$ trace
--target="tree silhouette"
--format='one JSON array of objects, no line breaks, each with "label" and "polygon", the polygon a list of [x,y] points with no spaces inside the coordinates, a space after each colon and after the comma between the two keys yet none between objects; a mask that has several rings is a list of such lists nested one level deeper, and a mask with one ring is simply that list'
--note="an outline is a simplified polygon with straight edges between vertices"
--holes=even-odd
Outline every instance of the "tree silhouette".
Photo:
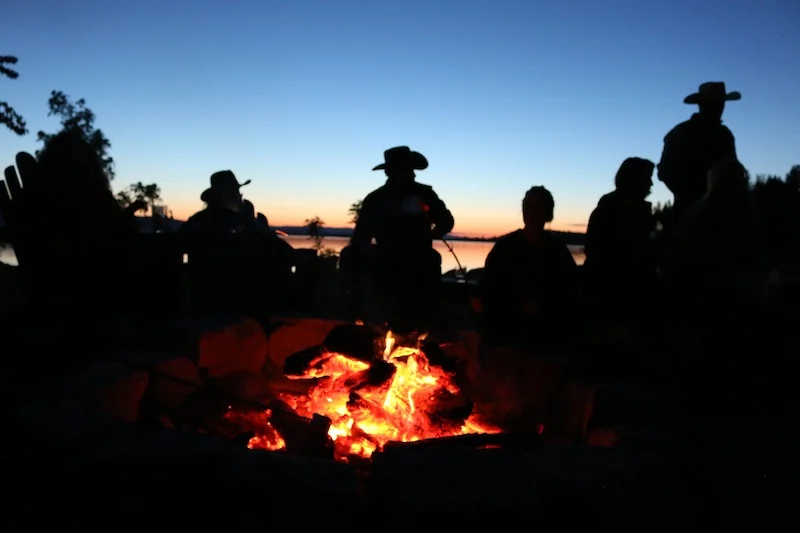
[{"label": "tree silhouette", "polygon": [[120,191],[115,194],[115,198],[117,202],[123,209],[126,208],[133,203],[134,199],[129,190],[125,189]]},{"label": "tree silhouette", "polygon": [[304,220],[304,224],[309,236],[311,237],[315,244],[313,248],[319,251],[322,250],[322,243],[323,239],[322,230],[324,229],[325,223],[319,216]]},{"label": "tree silhouette", "polygon": [[350,215],[350,221],[352,224],[356,224],[358,220],[363,204],[363,200],[358,200],[352,204],[348,210],[348,214]]},{"label": "tree silhouette", "polygon": [[[113,158],[109,154],[111,144],[102,131],[95,127],[96,114],[87,107],[84,99],[79,99],[72,103],[66,94],[60,91],[52,91],[48,103],[49,109],[48,116],[55,116],[59,117],[63,131],[71,131],[77,133],[87,141],[94,149],[101,160],[109,181],[113,179],[115,175]],[[55,135],[39,131],[37,135],[38,140],[45,143]]]},{"label": "tree silhouette", "polygon": [[156,183],[148,184],[141,182],[137,182],[130,185],[126,188],[116,193],[115,197],[120,206],[124,208],[136,201],[141,201],[148,205],[152,214],[154,205],[162,199],[160,195],[160,188]]},{"label": "tree silhouette", "polygon": [[154,214],[154,209],[153,209],[157,202],[161,200],[160,192],[160,188],[157,184],[153,183],[144,186],[144,196],[150,207],[151,214]]},{"label": "tree silhouette", "polygon": [[[0,123],[18,135],[23,135],[27,133],[26,123],[22,117],[7,102],[0,100]],[[17,79],[19,75],[16,71],[5,65],[15,65],[19,59],[13,56],[0,56],[0,74],[10,79]]]},{"label": "tree silhouette", "polygon": [[800,190],[800,165],[794,165],[790,170],[786,176],[785,181],[792,189],[796,190]]}]

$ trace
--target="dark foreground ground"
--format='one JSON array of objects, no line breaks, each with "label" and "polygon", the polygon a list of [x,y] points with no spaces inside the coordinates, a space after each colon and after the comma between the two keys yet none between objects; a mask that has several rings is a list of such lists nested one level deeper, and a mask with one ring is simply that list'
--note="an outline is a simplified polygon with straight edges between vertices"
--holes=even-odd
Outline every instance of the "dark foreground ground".
[{"label": "dark foreground ground", "polygon": [[[84,346],[41,343],[42,332],[12,335],[5,320],[2,335],[4,405],[8,406],[4,478],[7,491],[4,519],[14,529],[75,526],[95,531],[133,527],[179,527],[203,530],[294,531],[315,527],[373,530],[377,527],[436,527],[436,521],[451,527],[527,526],[547,530],[581,527],[643,531],[671,531],[699,526],[760,531],[782,530],[796,518],[791,488],[797,447],[793,429],[798,404],[792,362],[796,357],[795,334],[744,335],[741,342],[718,349],[686,332],[674,332],[647,346],[635,344],[609,326],[594,334],[589,356],[580,365],[585,376],[598,386],[588,445],[543,445],[524,450],[453,449],[386,453],[375,457],[367,474],[337,462],[248,449],[240,442],[164,427],[135,415],[130,422],[109,416],[103,394],[91,394],[41,370],[51,361],[81,352]],[[0,266],[0,295],[8,310],[19,298],[16,269]],[[292,352],[318,334],[299,327]],[[142,360],[153,361],[160,345],[152,342]],[[612,447],[601,446],[609,433],[617,437]],[[148,390],[158,381],[149,375]]]}]

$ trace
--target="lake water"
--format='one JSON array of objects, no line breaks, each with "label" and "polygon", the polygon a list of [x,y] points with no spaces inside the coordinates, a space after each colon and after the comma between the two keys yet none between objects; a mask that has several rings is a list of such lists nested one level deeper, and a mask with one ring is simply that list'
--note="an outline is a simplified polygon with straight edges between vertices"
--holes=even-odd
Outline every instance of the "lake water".
[{"label": "lake water", "polygon": [[[451,245],[455,254],[463,267],[469,269],[480,268],[484,266],[486,257],[493,246],[493,242],[471,241],[451,241]],[[457,267],[456,259],[442,241],[436,241],[433,246],[442,256],[442,269],[444,273]],[[288,236],[283,238],[295,248],[311,248],[314,244],[313,240],[306,236]],[[339,251],[348,244],[349,239],[345,237],[326,237],[323,241],[323,246]],[[17,264],[13,251],[10,247],[0,248],[0,261],[11,264]],[[582,264],[584,259],[583,248],[579,246],[570,247],[573,256],[578,264]]]},{"label": "lake water", "polygon": [[[449,241],[462,267],[469,269],[482,268],[485,264],[486,258],[493,246],[494,242],[476,241]],[[457,263],[453,255],[442,241],[434,241],[434,248],[442,255],[442,271],[445,272],[457,268]],[[313,248],[314,242],[307,236],[286,236],[285,239],[296,248]],[[349,239],[345,237],[328,237],[323,240],[323,246],[339,251],[348,244]],[[577,264],[583,264],[584,255],[582,246],[570,246],[570,250]]]}]

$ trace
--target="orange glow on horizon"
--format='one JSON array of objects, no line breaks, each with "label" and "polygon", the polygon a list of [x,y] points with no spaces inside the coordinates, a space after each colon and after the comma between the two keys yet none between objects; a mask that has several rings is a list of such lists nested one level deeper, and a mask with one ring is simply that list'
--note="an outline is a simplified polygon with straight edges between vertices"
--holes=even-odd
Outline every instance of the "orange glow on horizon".
[{"label": "orange glow on horizon", "polygon": [[[465,221],[458,220],[453,235],[460,237],[477,238],[491,238],[501,236],[521,228],[521,221],[511,221],[511,223],[504,223],[497,221],[490,225],[478,217],[472,222],[468,221],[470,217],[461,217]],[[303,225],[305,219],[316,215],[309,215],[305,217],[291,215],[285,212],[275,213],[274,217],[269,214],[273,210],[266,206],[264,212],[267,216],[272,227],[283,227],[290,226],[299,227]],[[183,204],[170,204],[175,220],[184,220],[204,207],[194,201]],[[551,230],[578,233],[584,233],[586,229],[585,224],[578,224],[556,220],[547,227]],[[329,228],[353,228],[348,216],[326,216],[322,213],[317,213]]]}]

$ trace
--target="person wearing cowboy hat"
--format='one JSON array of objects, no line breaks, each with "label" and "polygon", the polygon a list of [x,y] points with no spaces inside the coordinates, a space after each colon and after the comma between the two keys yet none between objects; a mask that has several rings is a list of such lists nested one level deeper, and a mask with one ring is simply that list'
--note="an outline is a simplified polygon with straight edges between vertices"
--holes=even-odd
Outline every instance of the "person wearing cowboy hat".
[{"label": "person wearing cowboy hat", "polygon": [[709,170],[720,160],[737,160],[735,139],[729,128],[722,124],[722,115],[727,101],[739,101],[742,95],[737,91],[727,92],[725,82],[706,82],[699,86],[698,91],[687,96],[684,100],[685,104],[698,105],[698,112],[694,113],[690,119],[677,125],[665,136],[661,160],[658,166],[658,177],[674,195],[673,210],[676,224],[688,207],[701,199],[706,194],[706,177]]},{"label": "person wearing cowboy hat", "polygon": [[241,184],[231,170],[223,170],[210,175],[210,186],[199,197],[206,204],[206,208],[191,216],[178,230],[182,251],[188,255],[188,266],[192,296],[192,311],[203,314],[224,312],[244,314],[261,320],[260,310],[256,309],[255,300],[269,301],[261,293],[259,280],[268,269],[262,260],[253,258],[259,254],[248,229],[256,227],[254,217],[246,212],[240,188],[250,183],[250,179]]},{"label": "person wearing cowboy hat", "polygon": [[[441,280],[441,256],[432,248],[433,240],[443,237],[454,228],[454,217],[431,186],[416,182],[416,171],[426,169],[429,161],[420,153],[412,150],[407,146],[397,146],[384,151],[384,162],[374,167],[372,171],[383,170],[387,178],[385,184],[366,196],[363,201],[351,240],[355,271],[363,271],[367,263],[371,263],[381,305],[393,330],[406,333],[424,326],[416,319],[435,305],[436,290]],[[372,238],[376,243],[374,254],[370,254]]]}]

